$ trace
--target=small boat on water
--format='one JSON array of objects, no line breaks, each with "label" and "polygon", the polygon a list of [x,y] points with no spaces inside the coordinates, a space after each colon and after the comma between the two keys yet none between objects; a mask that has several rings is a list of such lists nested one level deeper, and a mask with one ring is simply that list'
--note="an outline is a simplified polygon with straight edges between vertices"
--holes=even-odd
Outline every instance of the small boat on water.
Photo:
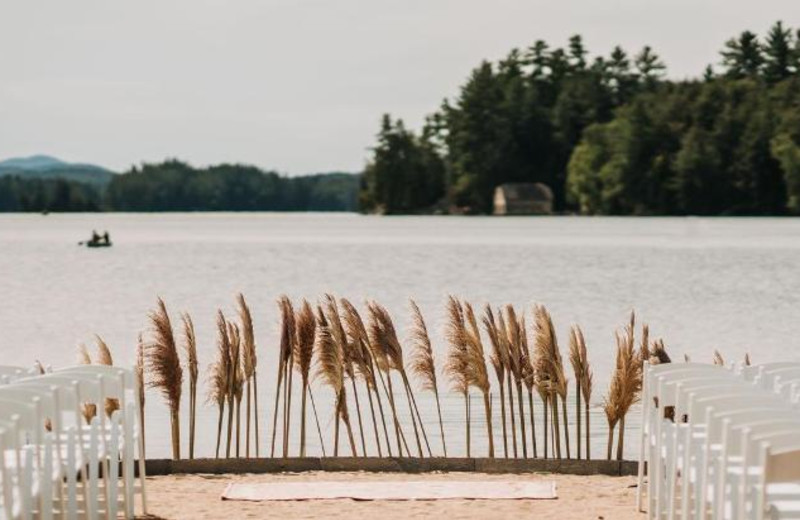
[{"label": "small boat on water", "polygon": [[101,240],[95,241],[91,240],[89,241],[83,242],[87,247],[92,248],[104,247],[108,247],[112,246],[112,242],[108,241]]},{"label": "small boat on water", "polygon": [[104,232],[104,234],[100,235],[95,231],[93,231],[91,240],[86,241],[82,241],[77,244],[80,245],[85,245],[90,248],[108,247],[113,246],[109,236],[108,232]]}]

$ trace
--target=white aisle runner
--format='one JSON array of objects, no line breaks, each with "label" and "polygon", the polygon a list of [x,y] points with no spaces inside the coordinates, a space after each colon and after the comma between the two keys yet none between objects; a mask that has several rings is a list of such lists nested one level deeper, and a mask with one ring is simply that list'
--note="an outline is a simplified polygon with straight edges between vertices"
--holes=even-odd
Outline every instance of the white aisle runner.
[{"label": "white aisle runner", "polygon": [[557,499],[555,482],[547,480],[537,481],[415,481],[405,482],[391,481],[351,482],[338,481],[320,482],[282,482],[247,484],[243,483],[230,483],[222,494],[222,500],[268,501],[285,500],[317,500],[340,499],[369,500],[429,500],[452,499]]}]

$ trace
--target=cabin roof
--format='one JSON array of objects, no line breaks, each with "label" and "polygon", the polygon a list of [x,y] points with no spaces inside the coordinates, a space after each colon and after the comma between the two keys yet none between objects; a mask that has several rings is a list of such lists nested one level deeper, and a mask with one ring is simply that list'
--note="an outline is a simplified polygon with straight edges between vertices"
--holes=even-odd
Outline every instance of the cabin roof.
[{"label": "cabin roof", "polygon": [[522,201],[526,200],[541,201],[552,201],[553,197],[552,190],[546,185],[542,183],[505,183],[496,188],[502,191],[503,195],[507,201]]}]

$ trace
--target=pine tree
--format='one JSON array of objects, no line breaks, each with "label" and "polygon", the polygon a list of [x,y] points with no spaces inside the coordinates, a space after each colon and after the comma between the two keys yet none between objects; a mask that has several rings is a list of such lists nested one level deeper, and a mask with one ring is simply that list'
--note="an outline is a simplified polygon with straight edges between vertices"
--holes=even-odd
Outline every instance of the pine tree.
[{"label": "pine tree", "polygon": [[790,76],[792,72],[791,68],[793,59],[792,38],[792,33],[790,29],[784,29],[782,22],[778,21],[772,27],[767,36],[764,48],[764,77],[768,83],[776,83],[785,79]]},{"label": "pine tree", "polygon": [[739,79],[747,77],[756,77],[760,74],[764,61],[764,57],[762,51],[762,46],[755,34],[749,31],[745,31],[737,38],[728,40],[725,45],[725,49],[721,53],[723,57],[723,64],[726,68],[726,75],[733,79]]},{"label": "pine tree", "polygon": [[706,67],[703,74],[703,79],[705,82],[709,82],[714,80],[716,76],[713,66],[709,64]]},{"label": "pine tree", "polygon": [[666,66],[652,50],[651,46],[645,46],[639,54],[635,58],[635,66],[644,85],[650,91],[663,76],[666,70]]},{"label": "pine tree", "polygon": [[587,64],[586,60],[587,52],[583,44],[582,37],[576,34],[569,38],[569,52],[570,64],[573,70],[577,71],[581,71],[585,69]]},{"label": "pine tree", "polygon": [[607,71],[612,88],[615,94],[615,104],[620,105],[626,103],[634,93],[637,82],[637,76],[631,70],[630,60],[627,54],[620,46],[616,46],[613,50],[607,63]]},{"label": "pine tree", "polygon": [[531,77],[534,79],[542,79],[547,75],[549,54],[549,48],[546,42],[542,40],[537,40],[532,47],[529,48],[526,54],[526,63],[532,66]]}]

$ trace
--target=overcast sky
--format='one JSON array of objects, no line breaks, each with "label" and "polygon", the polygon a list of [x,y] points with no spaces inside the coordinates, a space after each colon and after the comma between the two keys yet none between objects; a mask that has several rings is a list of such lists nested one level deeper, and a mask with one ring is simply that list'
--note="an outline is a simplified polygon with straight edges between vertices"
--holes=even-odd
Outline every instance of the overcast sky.
[{"label": "overcast sky", "polygon": [[71,161],[94,162],[120,171],[136,163],[178,156],[200,166],[224,161],[245,162],[291,174],[336,170],[355,171],[362,169],[383,111],[402,117],[414,128],[445,98],[453,96],[471,69],[483,59],[499,59],[513,47],[527,47],[537,38],[562,46],[571,34],[582,33],[590,52],[607,54],[616,43],[633,52],[648,43],[665,59],[671,77],[699,76],[706,64],[716,61],[724,40],[747,28],[763,34],[777,18],[794,27],[800,26],[800,3],[796,0],[281,0],[141,0],[122,2],[103,0],[6,0],[0,7],[0,158],[45,152]]}]

